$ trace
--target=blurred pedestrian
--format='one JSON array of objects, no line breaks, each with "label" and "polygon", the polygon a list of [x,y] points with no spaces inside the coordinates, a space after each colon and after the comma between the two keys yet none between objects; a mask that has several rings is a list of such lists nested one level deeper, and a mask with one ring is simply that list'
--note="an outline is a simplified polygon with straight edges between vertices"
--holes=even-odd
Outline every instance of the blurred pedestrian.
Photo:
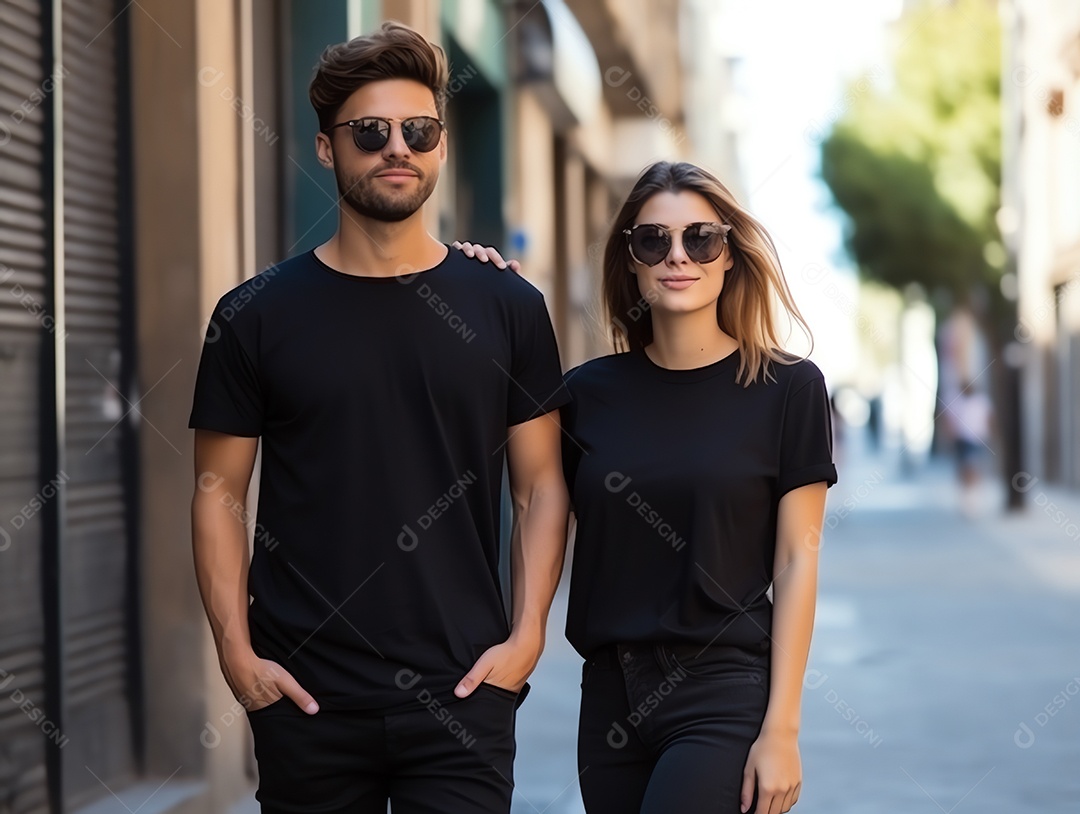
[{"label": "blurred pedestrian", "polygon": [[868,414],[867,427],[871,450],[876,453],[880,451],[883,445],[882,437],[883,433],[882,423],[883,413],[882,395],[877,393],[868,400]]},{"label": "blurred pedestrian", "polygon": [[[259,772],[258,798],[264,813],[311,812],[373,814],[435,812],[506,814],[512,797],[515,715],[542,647],[544,624],[563,564],[568,501],[559,459],[560,433],[556,410],[567,402],[554,335],[542,294],[524,279],[487,270],[426,232],[424,207],[448,152],[444,116],[448,71],[444,52],[404,25],[387,22],[377,32],[325,49],[309,91],[321,126],[315,142],[320,162],[334,172],[339,192],[338,231],[325,243],[266,270],[220,297],[203,348],[189,426],[196,428],[193,532],[197,575],[224,676],[249,715]],[[505,453],[515,508],[512,550],[512,618],[507,619],[499,578],[500,488]],[[249,573],[247,529],[242,511],[260,437],[262,462],[255,545]]]},{"label": "blurred pedestrian", "polygon": [[971,381],[965,381],[959,393],[952,401],[946,411],[949,429],[953,439],[957,476],[960,489],[960,510],[966,517],[973,518],[978,515],[980,471],[982,459],[990,438],[993,422],[993,406],[988,396]]},{"label": "blurred pedestrian", "polygon": [[617,215],[604,254],[603,290],[617,352],[571,369],[564,378],[574,400],[564,410],[563,462],[577,524],[567,626],[567,638],[584,658],[578,743],[580,786],[589,814],[666,814],[670,812],[787,812],[798,799],[802,777],[798,741],[802,685],[813,624],[820,531],[827,489],[838,478],[832,458],[830,404],[822,374],[812,362],[782,351],[773,299],[803,327],[768,233],[712,174],[690,164],[659,162],[644,171]]}]

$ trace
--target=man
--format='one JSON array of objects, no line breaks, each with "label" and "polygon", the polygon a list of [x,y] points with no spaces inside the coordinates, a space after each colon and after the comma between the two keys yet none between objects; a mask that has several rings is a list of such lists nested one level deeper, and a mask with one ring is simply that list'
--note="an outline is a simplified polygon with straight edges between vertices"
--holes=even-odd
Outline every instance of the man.
[{"label": "man", "polygon": [[[507,812],[511,798],[515,711],[542,649],[545,621],[562,567],[569,500],[561,471],[558,408],[567,402],[553,333],[542,295],[521,277],[498,273],[437,241],[423,229],[423,210],[448,150],[443,108],[448,74],[444,53],[405,25],[386,23],[376,33],[325,49],[309,91],[321,125],[315,142],[320,161],[335,172],[340,197],[338,230],[331,239],[246,281],[218,301],[204,343],[189,426],[196,428],[193,536],[197,576],[225,678],[249,713],[261,778],[257,795],[264,812],[379,812],[445,812]],[[504,452],[515,511],[511,550],[512,611],[508,622],[498,577],[499,497]],[[250,575],[243,505],[260,437],[262,441],[260,494]]]}]

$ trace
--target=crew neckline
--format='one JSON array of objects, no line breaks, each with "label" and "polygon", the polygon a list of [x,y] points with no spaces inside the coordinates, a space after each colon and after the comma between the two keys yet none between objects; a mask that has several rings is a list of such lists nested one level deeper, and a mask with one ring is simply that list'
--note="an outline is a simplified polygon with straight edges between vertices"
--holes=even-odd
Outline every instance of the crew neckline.
[{"label": "crew neckline", "polygon": [[454,249],[446,243],[441,244],[447,248],[447,253],[440,262],[429,268],[403,274],[386,276],[358,275],[343,272],[330,266],[318,256],[313,247],[308,253],[316,265],[322,270],[333,276],[340,278],[357,282],[361,284],[387,284],[396,282],[402,285],[408,285],[420,277],[437,271],[448,263]]},{"label": "crew neckline", "polygon": [[646,367],[655,376],[663,380],[677,383],[698,381],[714,377],[724,372],[733,364],[737,363],[741,352],[738,347],[726,356],[710,364],[695,368],[685,369],[670,369],[657,364],[646,352],[642,346],[635,351]]}]

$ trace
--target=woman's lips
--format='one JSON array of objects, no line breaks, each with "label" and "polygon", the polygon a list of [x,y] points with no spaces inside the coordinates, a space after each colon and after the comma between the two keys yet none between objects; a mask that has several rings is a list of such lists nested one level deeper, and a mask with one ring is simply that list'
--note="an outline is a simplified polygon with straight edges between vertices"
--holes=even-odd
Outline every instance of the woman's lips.
[{"label": "woman's lips", "polygon": [[698,280],[698,278],[680,277],[667,277],[659,279],[660,284],[669,289],[680,290],[687,288]]}]

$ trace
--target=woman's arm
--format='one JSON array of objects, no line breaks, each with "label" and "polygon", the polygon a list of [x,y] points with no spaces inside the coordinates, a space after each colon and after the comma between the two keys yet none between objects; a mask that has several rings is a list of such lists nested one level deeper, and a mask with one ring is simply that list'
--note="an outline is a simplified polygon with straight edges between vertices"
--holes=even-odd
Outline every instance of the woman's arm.
[{"label": "woman's arm", "polygon": [[760,735],[750,751],[744,773],[741,807],[744,812],[749,809],[755,785],[758,790],[758,804],[754,814],[775,814],[788,811],[798,798],[801,785],[801,765],[797,740],[800,723],[802,688],[813,626],[817,588],[818,554],[827,487],[825,481],[795,488],[783,496],[779,505],[773,588],[774,602],[772,633],[770,699]]}]

